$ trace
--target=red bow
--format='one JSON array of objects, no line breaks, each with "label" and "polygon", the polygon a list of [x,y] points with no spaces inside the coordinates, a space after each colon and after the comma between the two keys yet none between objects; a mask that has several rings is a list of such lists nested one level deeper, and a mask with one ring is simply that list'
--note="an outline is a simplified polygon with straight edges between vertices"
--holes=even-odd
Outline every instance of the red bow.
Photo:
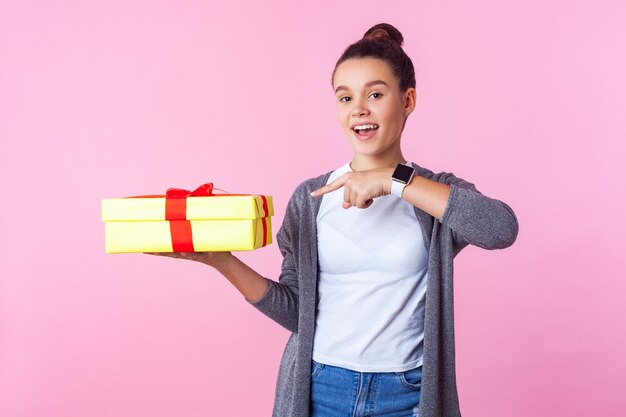
[{"label": "red bow", "polygon": [[185,198],[189,196],[210,196],[214,195],[213,192],[214,188],[215,190],[226,191],[213,187],[213,183],[205,183],[200,186],[193,191],[177,188],[171,188],[167,189],[166,194],[166,198]]}]

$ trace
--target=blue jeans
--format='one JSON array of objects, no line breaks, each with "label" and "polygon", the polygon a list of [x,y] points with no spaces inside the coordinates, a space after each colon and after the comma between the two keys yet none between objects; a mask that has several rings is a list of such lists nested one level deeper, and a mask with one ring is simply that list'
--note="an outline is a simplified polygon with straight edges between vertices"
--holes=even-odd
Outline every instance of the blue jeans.
[{"label": "blue jeans", "polygon": [[312,360],[310,417],[372,417],[376,416],[395,417],[418,417],[418,408],[421,390],[422,366],[402,372],[360,372],[340,367],[328,365]]}]

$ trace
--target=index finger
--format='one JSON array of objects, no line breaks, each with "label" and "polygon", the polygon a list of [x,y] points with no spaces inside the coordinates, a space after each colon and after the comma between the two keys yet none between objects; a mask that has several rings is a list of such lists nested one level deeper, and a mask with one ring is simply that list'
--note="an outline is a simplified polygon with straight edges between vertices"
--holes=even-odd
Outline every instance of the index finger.
[{"label": "index finger", "polygon": [[345,174],[330,183],[311,192],[311,196],[319,196],[338,189],[344,185],[345,179]]}]

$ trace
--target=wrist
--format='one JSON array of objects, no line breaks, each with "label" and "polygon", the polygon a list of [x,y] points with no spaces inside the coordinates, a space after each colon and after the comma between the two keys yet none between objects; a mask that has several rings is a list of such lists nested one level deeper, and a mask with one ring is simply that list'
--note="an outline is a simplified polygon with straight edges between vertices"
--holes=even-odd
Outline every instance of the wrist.
[{"label": "wrist", "polygon": [[391,194],[391,189],[393,181],[392,176],[393,173],[395,168],[385,168],[384,179],[383,185],[384,195],[388,195]]},{"label": "wrist", "polygon": [[403,198],[403,194],[405,189],[411,182],[415,174],[415,169],[409,161],[405,163],[399,163],[394,170],[391,176],[391,193],[399,198]]},{"label": "wrist", "polygon": [[233,263],[237,258],[230,252],[212,252],[210,258],[204,263],[210,266],[221,272],[228,269]]}]

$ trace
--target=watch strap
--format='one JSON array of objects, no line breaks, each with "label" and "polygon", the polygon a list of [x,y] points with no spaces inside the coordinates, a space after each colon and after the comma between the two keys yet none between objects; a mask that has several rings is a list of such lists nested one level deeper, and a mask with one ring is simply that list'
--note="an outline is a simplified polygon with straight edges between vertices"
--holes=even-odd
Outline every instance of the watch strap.
[{"label": "watch strap", "polygon": [[397,197],[402,198],[402,194],[407,184],[402,183],[392,179],[391,190],[391,194],[397,196]]}]

